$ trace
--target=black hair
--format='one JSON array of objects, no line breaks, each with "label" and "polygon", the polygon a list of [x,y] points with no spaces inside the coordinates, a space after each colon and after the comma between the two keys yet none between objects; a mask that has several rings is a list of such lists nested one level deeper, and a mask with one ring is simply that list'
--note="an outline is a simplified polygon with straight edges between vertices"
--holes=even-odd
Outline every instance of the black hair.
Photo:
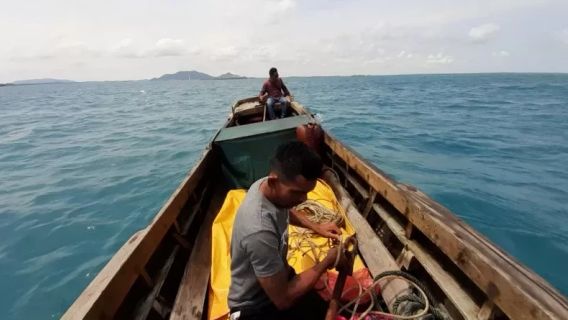
[{"label": "black hair", "polygon": [[274,156],[270,162],[270,170],[279,174],[285,181],[293,181],[297,175],[301,175],[306,179],[312,181],[318,178],[321,173],[323,165],[322,161],[318,154],[313,151],[305,144],[299,141],[295,141],[291,142],[285,143],[278,147]]},{"label": "black hair", "polygon": [[276,72],[277,74],[277,69],[275,67],[271,67],[273,68],[270,68],[269,73],[270,76],[273,76]]}]

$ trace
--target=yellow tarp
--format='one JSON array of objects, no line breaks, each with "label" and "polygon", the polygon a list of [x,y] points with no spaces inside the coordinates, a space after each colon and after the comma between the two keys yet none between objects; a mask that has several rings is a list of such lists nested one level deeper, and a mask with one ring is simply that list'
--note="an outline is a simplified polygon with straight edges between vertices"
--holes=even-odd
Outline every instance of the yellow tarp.
[{"label": "yellow tarp", "polygon": [[[209,291],[209,297],[208,319],[227,319],[228,313],[227,299],[230,282],[230,244],[233,222],[238,208],[247,192],[243,189],[229,191],[212,227],[212,253],[211,276]],[[314,252],[311,248],[315,248],[315,254],[324,257],[329,248],[328,239],[317,236],[310,237],[311,245],[308,245],[305,239],[303,229],[289,226],[289,244],[288,263],[299,273],[312,267],[315,263]],[[339,205],[331,188],[323,180],[318,180],[315,189],[308,194],[308,199],[315,200],[324,206],[342,214],[345,219],[345,225],[342,229],[343,237],[354,234],[354,229],[346,217],[343,208]],[[358,256],[354,265],[354,270],[359,270],[365,266]]]}]

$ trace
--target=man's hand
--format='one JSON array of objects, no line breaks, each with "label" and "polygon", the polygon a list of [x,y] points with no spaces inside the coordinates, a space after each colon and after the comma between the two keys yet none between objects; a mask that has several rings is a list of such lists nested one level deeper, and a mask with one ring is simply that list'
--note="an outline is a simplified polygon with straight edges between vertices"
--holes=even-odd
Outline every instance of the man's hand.
[{"label": "man's hand", "polygon": [[289,102],[287,103],[291,103],[293,99],[294,98],[290,95],[286,96],[285,99]]},{"label": "man's hand", "polygon": [[327,222],[329,223],[315,224],[312,226],[312,230],[318,234],[324,237],[340,240],[340,236],[342,233],[340,229],[336,224],[332,222]]},{"label": "man's hand", "polygon": [[332,222],[319,224],[311,221],[307,218],[304,212],[296,210],[295,208],[291,208],[289,212],[290,212],[290,223],[293,225],[305,228],[307,228],[324,237],[340,240],[341,231],[337,225]]},{"label": "man's hand", "polygon": [[[327,269],[330,269],[334,267],[335,263],[337,260],[337,255],[339,254],[340,250],[343,250],[343,248],[342,248],[338,246],[330,248],[326,256],[322,262],[326,265],[327,265]],[[339,259],[337,266],[335,266],[337,270],[348,267],[348,260],[345,254],[341,254],[341,256]]]}]

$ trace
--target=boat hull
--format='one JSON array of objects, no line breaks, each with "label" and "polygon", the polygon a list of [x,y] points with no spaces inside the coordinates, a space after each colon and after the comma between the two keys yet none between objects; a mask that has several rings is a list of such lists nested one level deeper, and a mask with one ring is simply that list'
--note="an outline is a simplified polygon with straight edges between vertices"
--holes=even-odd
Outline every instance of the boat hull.
[{"label": "boat hull", "polygon": [[[329,133],[324,131],[322,159],[334,175],[328,179],[350,215],[350,219],[361,238],[359,248],[370,271],[374,276],[390,268],[407,271],[422,281],[432,293],[438,305],[454,319],[568,319],[568,303],[565,297],[544,280],[476,231],[450,211],[413,186],[398,183]],[[69,308],[61,319],[166,319],[202,319],[206,313],[206,295],[210,262],[210,226],[227,190],[246,186],[266,173],[269,155],[279,143],[295,139],[295,125],[316,121],[305,107],[296,102],[292,103],[293,117],[286,119],[266,122],[264,106],[255,97],[236,102],[226,123],[217,133],[199,160],[146,228],[135,233],[118,251]]]}]

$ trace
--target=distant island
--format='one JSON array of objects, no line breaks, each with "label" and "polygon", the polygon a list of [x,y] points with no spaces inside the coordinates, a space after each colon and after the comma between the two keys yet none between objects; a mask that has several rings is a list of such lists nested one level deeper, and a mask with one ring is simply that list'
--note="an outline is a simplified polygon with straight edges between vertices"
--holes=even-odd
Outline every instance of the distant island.
[{"label": "distant island", "polygon": [[153,78],[150,80],[227,80],[246,79],[246,77],[234,74],[229,72],[216,77],[208,74],[193,70],[191,71],[180,71],[173,74],[165,74],[158,78]]},{"label": "distant island", "polygon": [[[181,71],[171,74],[165,74],[157,78],[150,79],[151,81],[162,80],[228,80],[247,79],[247,77],[242,76],[228,72],[218,76],[212,76],[208,74],[193,70],[191,71]],[[23,85],[55,84],[76,83],[76,81],[60,79],[46,78],[39,79],[35,79],[23,80],[14,81],[10,83],[0,83],[0,87],[8,86]]]},{"label": "distant island", "polygon": [[42,78],[44,79],[39,79],[21,80],[12,82],[11,84],[17,85],[38,84],[44,84],[63,83],[71,83],[76,82],[71,80],[56,79],[46,78]]},{"label": "distant island", "polygon": [[8,83],[0,83],[0,87],[10,86],[29,85],[50,84],[58,84],[71,83],[75,83],[75,81],[59,79],[43,78],[41,79],[37,79],[21,80],[15,81]]}]

